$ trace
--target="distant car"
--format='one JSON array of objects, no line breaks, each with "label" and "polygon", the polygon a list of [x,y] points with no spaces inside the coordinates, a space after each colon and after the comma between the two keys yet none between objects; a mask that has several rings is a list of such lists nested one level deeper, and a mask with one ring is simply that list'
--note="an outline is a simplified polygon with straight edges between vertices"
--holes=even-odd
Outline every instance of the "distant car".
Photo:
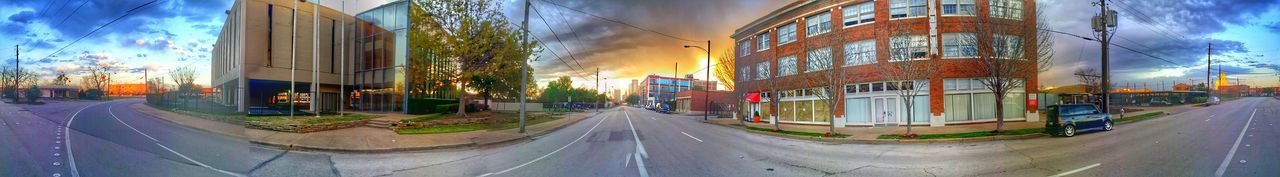
[{"label": "distant car", "polygon": [[1215,95],[1215,97],[1211,97],[1206,101],[1205,105],[1208,106],[1216,105],[1220,104],[1221,101],[1218,96],[1217,98]]},{"label": "distant car", "polygon": [[1045,131],[1054,135],[1070,137],[1075,135],[1081,131],[1101,130],[1110,131],[1114,129],[1114,124],[1110,115],[1100,112],[1093,104],[1067,104],[1063,105],[1053,105],[1048,107],[1046,125]]},{"label": "distant car", "polygon": [[1171,101],[1170,103],[1166,98],[1152,98],[1149,102],[1150,105],[1172,105]]}]

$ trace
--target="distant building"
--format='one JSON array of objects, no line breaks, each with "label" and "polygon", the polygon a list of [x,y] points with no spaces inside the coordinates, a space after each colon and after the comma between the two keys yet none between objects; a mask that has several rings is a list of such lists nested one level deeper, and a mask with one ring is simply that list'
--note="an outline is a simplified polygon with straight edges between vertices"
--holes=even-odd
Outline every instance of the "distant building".
[{"label": "distant building", "polygon": [[1183,83],[1178,83],[1174,85],[1173,85],[1172,89],[1174,90],[1172,91],[1191,91],[1191,85]]},{"label": "distant building", "polygon": [[678,78],[655,75],[649,75],[638,85],[639,91],[638,95],[641,97],[641,105],[648,106],[655,106],[659,103],[669,103],[675,100],[676,94],[677,92],[688,91],[695,87],[707,88],[708,84],[714,87],[715,83],[714,81],[709,84],[703,80],[697,80],[688,75],[684,78]]},{"label": "distant building", "polygon": [[146,94],[147,84],[111,84],[107,90],[109,95],[116,96],[125,96],[144,95]]},{"label": "distant building", "polygon": [[726,91],[714,91],[692,90],[687,91],[678,92],[673,110],[678,113],[702,113],[708,111],[722,111],[728,109],[724,106],[729,105],[733,100],[728,98],[731,93]]}]

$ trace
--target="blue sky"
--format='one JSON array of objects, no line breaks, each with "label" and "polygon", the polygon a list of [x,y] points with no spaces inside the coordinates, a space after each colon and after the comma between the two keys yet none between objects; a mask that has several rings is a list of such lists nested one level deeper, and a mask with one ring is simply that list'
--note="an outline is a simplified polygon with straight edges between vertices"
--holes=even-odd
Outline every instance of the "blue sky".
[{"label": "blue sky", "polygon": [[[153,73],[163,73],[176,67],[191,67],[203,72],[196,82],[208,84],[209,53],[225,18],[224,11],[231,6],[232,0],[163,0],[97,32],[73,45],[67,45],[92,30],[124,14],[127,10],[151,0],[65,0],[27,1],[9,0],[0,3],[0,58],[4,65],[13,65],[13,45],[22,44],[23,68],[34,69],[48,76],[60,71],[74,73],[86,65],[111,65],[122,69],[114,82],[141,82],[140,68],[148,68]],[[1273,74],[1280,60],[1280,0],[1229,0],[1161,1],[1115,0],[1111,4],[1122,16],[1115,43],[1169,60],[1163,61],[1118,48],[1112,48],[1115,83],[1146,83],[1153,88],[1157,82],[1186,82],[1189,77],[1204,81],[1205,43],[1214,42],[1214,56],[1233,80],[1240,77],[1245,83],[1275,86],[1280,82]],[[618,89],[648,74],[672,75],[674,62],[680,62],[680,74],[693,74],[700,79],[705,71],[698,70],[706,65],[701,51],[679,47],[698,43],[681,42],[613,23],[589,17],[540,1],[533,1],[548,23],[535,16],[531,18],[531,31],[550,48],[539,55],[545,57],[533,64],[542,83],[558,76],[579,75],[599,67],[606,82]],[[713,51],[723,50],[732,40],[728,36],[735,29],[787,3],[783,1],[751,0],[719,0],[697,1],[673,0],[627,1],[550,0],[560,4],[608,18],[620,20],[685,38],[714,41]],[[1076,80],[1069,75],[1076,68],[1099,67],[1097,43],[1057,35],[1055,67],[1042,75],[1042,85],[1055,86],[1074,84]],[[1088,18],[1098,10],[1085,0],[1039,0],[1039,5],[1051,27],[1056,30],[1089,36]],[[348,12],[354,13],[386,2],[386,0],[348,1]],[[520,0],[504,0],[504,12],[514,21],[521,17]],[[552,57],[552,51],[564,56],[571,49],[575,55],[574,69],[580,62],[584,67],[575,71]],[[546,26],[550,26],[566,42],[562,47]],[[589,81],[578,78],[575,85],[592,88]],[[337,7],[338,1],[322,1],[326,6]],[[61,53],[52,53],[65,46]]]}]

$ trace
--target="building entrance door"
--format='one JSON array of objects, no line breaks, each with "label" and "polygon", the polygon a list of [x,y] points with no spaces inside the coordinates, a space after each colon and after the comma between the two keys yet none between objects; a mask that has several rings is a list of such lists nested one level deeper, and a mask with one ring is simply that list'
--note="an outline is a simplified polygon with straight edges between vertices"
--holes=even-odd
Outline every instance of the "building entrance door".
[{"label": "building entrance door", "polygon": [[876,125],[898,124],[899,120],[899,103],[898,98],[890,97],[879,97],[877,98],[873,98],[872,104],[873,104],[872,116]]}]

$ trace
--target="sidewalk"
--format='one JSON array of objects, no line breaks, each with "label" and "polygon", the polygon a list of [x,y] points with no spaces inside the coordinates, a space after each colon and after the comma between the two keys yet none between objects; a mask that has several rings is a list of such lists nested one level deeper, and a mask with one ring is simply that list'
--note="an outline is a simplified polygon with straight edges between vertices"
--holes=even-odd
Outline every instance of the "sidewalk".
[{"label": "sidewalk", "polygon": [[[821,138],[813,137],[808,139],[827,142],[858,143],[881,143],[904,142],[899,140],[890,140],[878,139],[879,135],[890,134],[905,134],[907,129],[904,123],[904,126],[876,127],[836,127],[835,133],[849,135],[849,138]],[[996,123],[981,123],[979,124],[957,125],[948,125],[940,127],[918,126],[912,126],[912,133],[923,135],[928,134],[943,134],[988,131],[995,130]],[[1123,116],[1128,117],[1155,112],[1163,112],[1167,114],[1175,114],[1195,109],[1194,105],[1181,105],[1177,106],[1149,107],[1129,107],[1144,110],[1140,111],[1126,112]],[[967,142],[986,140],[1018,139],[1039,137],[1042,135],[1014,135],[1017,137],[1005,137],[1001,136],[954,139],[919,140],[904,140],[908,141],[920,141],[926,143],[944,141]],[[830,127],[826,125],[808,125],[782,124],[778,126],[783,130],[819,133],[829,132]],[[1012,130],[1032,128],[1044,128],[1043,116],[1041,121],[1034,122],[1016,121],[1005,122],[1005,130]],[[721,118],[709,120],[708,123],[734,128],[740,128],[738,120]],[[769,129],[773,129],[773,125],[766,122],[754,123],[746,122],[747,126]],[[798,138],[805,138],[800,136],[781,135],[768,132],[742,129],[742,131]],[[1120,114],[1113,114],[1113,118],[1120,119]],[[928,125],[928,122],[918,122],[918,125]]]},{"label": "sidewalk", "polygon": [[551,132],[560,128],[588,118],[597,114],[596,112],[573,113],[561,119],[526,127],[526,133],[520,134],[517,129],[509,129],[493,131],[486,130],[466,132],[435,134],[400,135],[391,130],[364,126],[335,130],[307,133],[292,133],[244,128],[236,125],[208,120],[160,110],[141,104],[134,104],[130,106],[146,114],[184,126],[234,137],[244,138],[254,143],[285,147],[337,151],[376,152],[434,149],[479,146],[515,141]]}]

